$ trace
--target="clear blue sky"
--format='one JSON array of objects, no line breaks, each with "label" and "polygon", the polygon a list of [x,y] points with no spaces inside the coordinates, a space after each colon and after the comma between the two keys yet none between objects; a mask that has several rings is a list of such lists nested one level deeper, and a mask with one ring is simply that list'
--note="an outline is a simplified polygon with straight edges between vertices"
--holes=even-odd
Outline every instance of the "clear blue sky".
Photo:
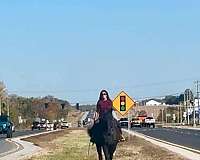
[{"label": "clear blue sky", "polygon": [[135,1],[131,0],[123,1],[111,0],[91,1],[75,0],[69,1],[63,0],[14,1],[0,1],[0,80],[3,80],[7,86],[9,93],[15,93],[25,96],[43,96],[48,94],[69,100],[71,102],[96,102],[100,89],[106,88],[110,91],[112,99],[122,88],[126,91],[134,98],[163,95],[180,92],[189,87],[193,87],[193,81],[200,78],[200,44],[200,1],[172,0],[164,1],[160,0],[150,1]]}]

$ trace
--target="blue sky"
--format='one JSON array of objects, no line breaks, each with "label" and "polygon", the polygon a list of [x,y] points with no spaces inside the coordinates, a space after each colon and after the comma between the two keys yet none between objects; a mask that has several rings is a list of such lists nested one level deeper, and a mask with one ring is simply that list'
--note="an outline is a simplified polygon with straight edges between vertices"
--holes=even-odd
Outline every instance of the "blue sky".
[{"label": "blue sky", "polygon": [[73,103],[78,102],[86,103],[95,102],[98,98],[98,94],[101,89],[105,88],[109,90],[112,98],[121,90],[126,90],[133,98],[150,97],[182,92],[185,88],[189,88],[193,87],[193,81],[200,78],[199,71],[200,65],[199,61],[200,57],[200,34],[199,30],[200,26],[200,1],[173,0],[165,1],[131,1],[133,0],[122,1],[113,0],[89,1],[75,0],[71,1],[59,0],[29,1],[0,1],[0,55],[1,59],[0,68],[0,80],[3,80],[7,86],[9,93],[14,93],[25,96],[43,96],[49,94],[57,97],[66,99]]}]

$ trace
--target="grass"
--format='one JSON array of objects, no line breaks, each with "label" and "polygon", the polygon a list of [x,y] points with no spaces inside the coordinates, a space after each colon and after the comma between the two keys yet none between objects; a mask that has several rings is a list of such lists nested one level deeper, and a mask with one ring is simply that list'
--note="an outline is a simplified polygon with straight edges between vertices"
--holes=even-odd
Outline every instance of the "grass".
[{"label": "grass", "polygon": [[[44,152],[42,154],[25,159],[28,160],[97,160],[96,147],[91,145],[90,154],[88,157],[88,148],[89,138],[85,130],[73,129],[75,130],[65,130],[64,132],[60,132],[44,136],[34,137],[25,139],[32,142],[44,148]],[[169,160],[183,160],[185,159],[167,150],[163,149],[135,136],[131,136],[128,140],[118,145],[116,153],[113,160]]]}]

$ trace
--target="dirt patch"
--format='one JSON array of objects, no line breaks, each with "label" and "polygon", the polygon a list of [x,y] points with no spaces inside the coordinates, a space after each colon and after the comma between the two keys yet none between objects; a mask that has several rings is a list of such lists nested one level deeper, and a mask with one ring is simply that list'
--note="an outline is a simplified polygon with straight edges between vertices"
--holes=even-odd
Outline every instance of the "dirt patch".
[{"label": "dirt patch", "polygon": [[165,149],[155,145],[142,139],[135,136],[129,136],[129,138],[126,134],[126,141],[122,143],[120,143],[117,149],[115,157],[116,160],[187,160],[181,156],[169,151]]},{"label": "dirt patch", "polygon": [[[33,158],[25,159],[28,160],[83,160],[96,160],[97,158],[96,150],[95,146],[91,146],[90,155],[87,155],[89,138],[87,134],[86,130],[75,129],[67,130],[47,135],[41,135],[36,137],[32,137],[25,140],[30,141],[39,146],[45,148],[48,152],[42,155],[31,157]],[[114,158],[114,160],[187,160],[180,156],[153,144],[142,139],[134,136],[129,136],[125,135],[126,141],[118,145]]]}]

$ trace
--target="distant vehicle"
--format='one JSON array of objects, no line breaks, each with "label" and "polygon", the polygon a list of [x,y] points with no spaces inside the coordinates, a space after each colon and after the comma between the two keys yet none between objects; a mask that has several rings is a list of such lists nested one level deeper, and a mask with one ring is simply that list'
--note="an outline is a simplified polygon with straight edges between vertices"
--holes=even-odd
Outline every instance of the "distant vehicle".
[{"label": "distant vehicle", "polygon": [[145,118],[144,122],[144,126],[147,127],[151,128],[150,127],[156,128],[155,127],[155,119],[152,117],[148,117],[146,118]]},{"label": "distant vehicle", "polygon": [[47,129],[47,123],[45,122],[40,122],[40,129]]},{"label": "distant vehicle", "polygon": [[54,129],[54,124],[49,122],[49,123],[46,124],[46,129],[49,131],[53,131]]},{"label": "distant vehicle", "polygon": [[58,122],[54,122],[53,125],[53,130],[55,130],[59,128],[59,123]]},{"label": "distant vehicle", "polygon": [[68,122],[64,121],[62,122],[61,123],[61,129],[69,128],[70,126]]},{"label": "distant vehicle", "polygon": [[121,118],[119,121],[121,127],[128,127],[128,122],[129,124],[128,118]]},{"label": "distant vehicle", "polygon": [[140,127],[141,129],[142,126],[141,121],[137,116],[135,119],[134,117],[131,121],[131,128],[134,127]]},{"label": "distant vehicle", "polygon": [[36,129],[40,130],[40,122],[33,122],[31,128],[32,130]]},{"label": "distant vehicle", "polygon": [[6,134],[7,136],[7,138],[12,138],[12,135],[13,131],[12,130],[13,124],[10,120],[9,116],[0,116],[0,134]]}]

